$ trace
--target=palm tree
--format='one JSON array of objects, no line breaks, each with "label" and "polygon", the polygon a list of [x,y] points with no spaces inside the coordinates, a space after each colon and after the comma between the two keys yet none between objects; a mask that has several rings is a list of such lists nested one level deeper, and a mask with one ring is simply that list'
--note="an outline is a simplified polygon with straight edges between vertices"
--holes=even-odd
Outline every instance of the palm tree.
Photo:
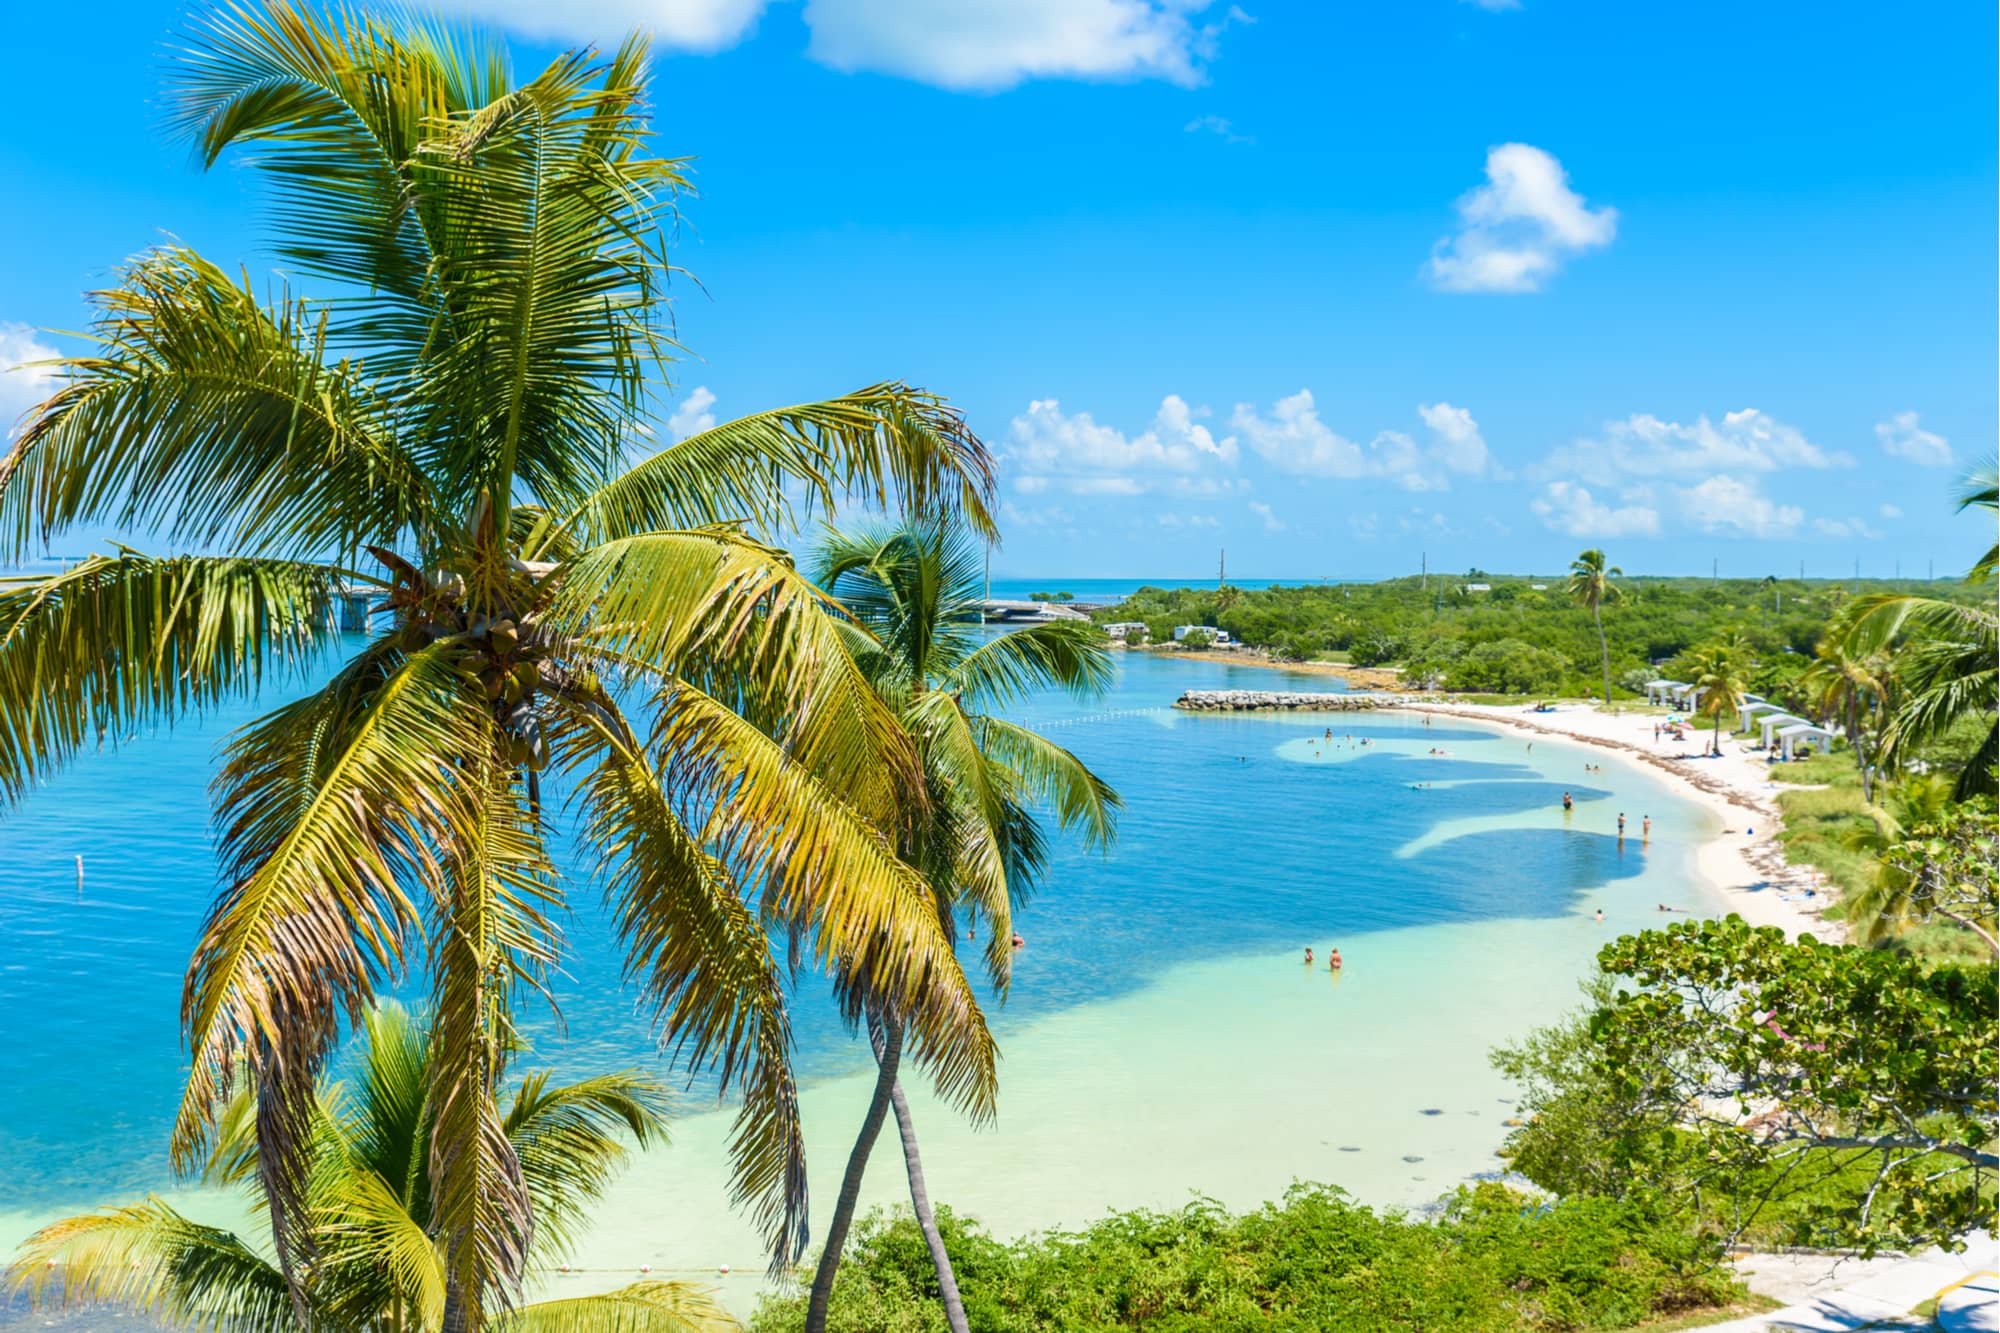
[{"label": "palm tree", "polygon": [[[443,1328],[449,1276],[440,1205],[424,1169],[441,1127],[441,1108],[429,1097],[434,1046],[427,1028],[391,1003],[364,1015],[365,1040],[351,1082],[320,1086],[306,1120],[305,1198],[295,1278],[306,1313],[296,1326],[334,1333],[436,1333]],[[59,1221],[35,1233],[18,1253],[14,1280],[40,1303],[113,1304],[173,1328],[282,1328],[294,1323],[291,1287],[271,1247],[201,1222],[156,1197]],[[496,1129],[508,1140],[539,1223],[529,1257],[544,1268],[566,1255],[577,1228],[624,1161],[623,1133],[641,1145],[664,1138],[664,1090],[636,1072],[613,1073],[561,1086],[542,1070],[520,1081]],[[527,1305],[507,1318],[507,1328],[523,1333],[699,1333],[738,1327],[703,1289],[683,1282],[648,1279],[610,1293]],[[264,1212],[254,1130],[258,1109],[246,1093],[232,1102],[210,1149],[207,1178],[244,1189],[255,1212]]]},{"label": "palm tree", "polygon": [[1952,802],[1952,782],[1941,774],[1922,774],[1906,778],[1888,789],[1884,803],[1869,806],[1869,823],[1849,831],[1842,841],[1845,848],[1869,855],[1875,862],[1867,886],[1857,895],[1846,916],[1858,943],[1875,946],[1900,934],[1918,920],[1925,907],[1914,900],[1915,875],[1885,855],[1915,828],[1939,822]]},{"label": "palm tree", "polygon": [[[1027,728],[981,711],[1046,686],[1086,695],[1102,690],[1112,667],[1103,634],[1087,621],[1053,621],[988,638],[975,631],[981,551],[964,531],[943,520],[917,520],[847,532],[829,531],[819,553],[818,579],[873,637],[856,640],[855,655],[915,739],[931,797],[904,822],[899,851],[928,878],[937,913],[957,939],[959,916],[984,920],[986,971],[1003,998],[1012,972],[1012,908],[1025,896],[1044,867],[1045,835],[1035,810],[1050,809],[1061,827],[1078,827],[1091,845],[1106,846],[1113,835],[1118,795],[1073,755]],[[930,1208],[913,1123],[897,1077],[905,1020],[897,997],[863,992],[862,1005],[879,1065],[875,1092],[848,1164],[809,1301],[807,1329],[824,1329],[834,1279],[869,1155],[887,1112],[893,1108],[903,1146],[914,1211],[928,1241],[949,1323],[962,1333],[967,1325],[949,1261]]]},{"label": "palm tree", "polygon": [[1745,689],[1745,647],[1740,640],[1714,640],[1690,651],[1687,669],[1692,682],[1701,692],[1696,715],[1713,719],[1714,730],[1710,753],[1719,756],[1721,727],[1725,717],[1734,717],[1739,710]]},{"label": "palm tree", "polygon": [[1838,623],[1815,647],[1815,656],[1799,680],[1822,719],[1838,719],[1859,766],[1864,801],[1873,802],[1873,758],[1868,750],[1870,737],[1881,732],[1888,712],[1893,680],[1890,661],[1880,652],[1858,655],[1850,652]]},{"label": "palm tree", "polygon": [[[1848,609],[1840,635],[1841,650],[1860,657],[1894,648],[1894,671],[1902,698],[1890,716],[1879,749],[1883,763],[1898,764],[1913,748],[1947,733],[1967,718],[1989,719],[1983,738],[1958,774],[1955,796],[1961,801],[1992,790],[1995,765],[2000,762],[2000,720],[1992,720],[2000,702],[2000,621],[1990,596],[1973,605],[1924,596],[1879,593],[1858,599]],[[1969,478],[1958,507],[1997,508],[1995,474],[1990,468]],[[1975,584],[1992,578],[1998,547],[1982,556],[1966,577]]]},{"label": "palm tree", "polygon": [[1612,580],[1623,577],[1622,569],[1608,565],[1606,554],[1600,549],[1592,548],[1584,551],[1572,562],[1566,588],[1574,603],[1588,608],[1592,613],[1600,642],[1603,676],[1605,706],[1609,709],[1611,702],[1611,682],[1608,653],[1608,643],[1603,629],[1602,610],[1605,605],[1620,600],[1624,591]]},{"label": "palm tree", "polygon": [[[0,563],[81,523],[115,524],[203,554],[106,553],[57,575],[0,584],[0,796],[15,801],[91,739],[194,710],[348,650],[328,682],[237,733],[215,787],[225,881],[189,965],[182,1014],[192,1065],[171,1148],[183,1169],[204,1159],[235,1089],[257,1093],[256,1156],[277,1258],[299,1301],[314,1084],[336,1042],[385,985],[416,969],[430,984],[433,1219],[446,1252],[448,1327],[478,1330],[491,1295],[512,1292],[533,1239],[533,1203],[494,1098],[515,1008],[557,965],[566,892],[547,851],[544,777],[569,782],[628,954],[667,1043],[741,1093],[734,1181],[784,1265],[806,1246],[806,1177],[784,983],[766,931],[789,931],[853,991],[894,1005],[947,1099],[983,1114],[996,1094],[993,1043],[922,878],[880,833],[922,793],[916,749],[855,663],[818,590],[747,528],[859,494],[872,504],[951,512],[989,533],[990,455],[942,399],[895,383],[717,425],[634,462],[675,350],[662,298],[678,165],[648,152],[646,47],[634,38],[607,59],[572,51],[516,85],[503,48],[413,22],[320,16],[278,0],[266,10],[218,9],[199,19],[172,69],[169,108],[207,164],[242,146],[272,182],[283,271],[330,283],[326,300],[259,291],[179,244],[142,254],[96,302],[93,353],[59,363],[60,385],[0,463]],[[379,602],[381,629],[359,645],[334,638],[332,607],[351,589]]]}]

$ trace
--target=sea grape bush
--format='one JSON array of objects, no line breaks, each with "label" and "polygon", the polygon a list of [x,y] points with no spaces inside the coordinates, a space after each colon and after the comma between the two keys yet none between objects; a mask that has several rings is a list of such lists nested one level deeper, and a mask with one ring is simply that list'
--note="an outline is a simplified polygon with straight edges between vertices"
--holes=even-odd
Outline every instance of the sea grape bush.
[{"label": "sea grape bush", "polygon": [[[1539,1201],[1491,1183],[1457,1192],[1433,1221],[1373,1211],[1332,1186],[1299,1184],[1278,1203],[1233,1215],[1213,1200],[1198,1199],[1180,1210],[1119,1212],[1086,1229],[1004,1243],[945,1209],[938,1214],[975,1333],[1088,1333],[1139,1328],[1164,1333],[1326,1329],[1494,1331],[1622,1329],[1652,1318],[1727,1305],[1742,1293],[1716,1262],[1718,1248],[1677,1224],[1661,1225],[1637,1207],[1606,1199]],[[912,1218],[876,1213],[864,1223],[836,1283],[829,1333],[930,1333],[944,1329],[932,1265]],[[789,1333],[803,1324],[803,1298],[767,1299],[752,1322],[753,1333]]]}]

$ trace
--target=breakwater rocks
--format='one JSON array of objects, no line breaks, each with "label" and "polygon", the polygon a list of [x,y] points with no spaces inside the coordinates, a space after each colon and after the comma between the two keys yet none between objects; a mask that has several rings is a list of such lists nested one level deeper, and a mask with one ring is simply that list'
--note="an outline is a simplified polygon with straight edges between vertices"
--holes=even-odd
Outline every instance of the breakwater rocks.
[{"label": "breakwater rocks", "polygon": [[1288,711],[1364,711],[1393,706],[1403,701],[1400,695],[1370,692],[1318,693],[1242,690],[1196,691],[1185,691],[1173,706],[1184,711],[1211,712],[1277,710]]}]

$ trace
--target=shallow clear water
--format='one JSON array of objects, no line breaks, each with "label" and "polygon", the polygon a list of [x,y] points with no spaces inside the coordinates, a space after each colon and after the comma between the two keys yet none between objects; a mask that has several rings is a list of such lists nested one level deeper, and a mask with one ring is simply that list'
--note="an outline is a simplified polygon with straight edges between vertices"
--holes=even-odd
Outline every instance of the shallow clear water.
[{"label": "shallow clear water", "polygon": [[[1197,1188],[1242,1206],[1279,1193],[1292,1178],[1335,1180],[1378,1202],[1422,1202],[1493,1162],[1507,1090],[1485,1067],[1485,1050],[1568,1007],[1596,949],[1615,932],[1654,923],[1658,901],[1703,911],[1690,866],[1703,815],[1636,768],[1583,772],[1600,754],[1410,714],[1181,715],[1169,705],[1188,688],[1338,688],[1329,678],[1122,653],[1113,690],[1098,701],[1034,698],[1014,711],[1095,765],[1126,798],[1119,841],[1107,856],[1064,847],[1018,925],[1025,938],[1010,999],[995,1019],[1005,1056],[1000,1124],[977,1135],[919,1097],[937,1195],[1007,1231],[1084,1221],[1111,1205],[1179,1203]],[[181,970],[214,886],[205,789],[218,739],[258,710],[247,701],[203,721],[87,757],[0,821],[0,1026],[11,1059],[0,1101],[0,1244],[50,1213],[167,1185],[164,1142],[184,1068],[175,1025]],[[617,1190],[592,1243],[602,1262],[760,1266],[750,1231],[726,1210],[717,1160],[725,1120],[695,1088],[671,1148],[648,1155]],[[566,1035],[540,1022],[535,1060],[569,1071],[660,1064],[626,989],[592,887],[572,885],[571,959],[560,992]],[[866,1057],[807,978],[798,1001],[816,1199],[830,1201],[865,1087]],[[1299,951],[1339,944],[1349,964],[1338,978],[1302,966]],[[870,1172],[869,1197],[893,1200],[901,1183],[887,1168]],[[1622,808],[1634,834],[1621,844],[1612,831]],[[1636,837],[1645,814],[1655,821],[1650,847]]]}]

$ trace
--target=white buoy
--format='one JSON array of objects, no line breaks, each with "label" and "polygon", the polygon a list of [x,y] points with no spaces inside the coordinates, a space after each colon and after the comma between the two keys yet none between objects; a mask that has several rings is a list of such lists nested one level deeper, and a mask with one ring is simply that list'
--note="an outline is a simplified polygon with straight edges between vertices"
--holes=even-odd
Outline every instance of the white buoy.
[{"label": "white buoy", "polygon": [[719,1275],[726,1276],[730,1273],[730,1266],[726,1263],[720,1265],[718,1270]]},{"label": "white buoy", "polygon": [[652,1270],[652,1266],[649,1264],[642,1264],[639,1271],[643,1274],[649,1274]]}]

